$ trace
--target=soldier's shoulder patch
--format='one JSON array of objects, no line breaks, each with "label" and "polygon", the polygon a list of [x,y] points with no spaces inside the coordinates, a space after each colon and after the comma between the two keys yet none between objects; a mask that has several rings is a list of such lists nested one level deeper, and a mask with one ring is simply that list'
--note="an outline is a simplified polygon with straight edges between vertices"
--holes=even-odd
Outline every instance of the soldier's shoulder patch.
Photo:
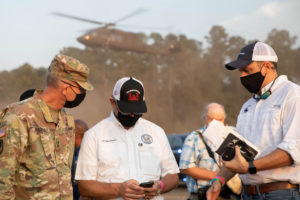
[{"label": "soldier's shoulder patch", "polygon": [[0,128],[0,138],[4,137],[5,135],[5,126],[4,126]]}]

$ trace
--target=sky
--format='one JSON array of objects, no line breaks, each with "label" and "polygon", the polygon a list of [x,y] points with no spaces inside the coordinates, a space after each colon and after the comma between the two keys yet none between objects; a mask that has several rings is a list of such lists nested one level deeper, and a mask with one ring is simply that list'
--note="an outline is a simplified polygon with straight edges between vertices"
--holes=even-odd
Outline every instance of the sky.
[{"label": "sky", "polygon": [[[0,0],[0,71],[7,70],[11,70],[17,68],[25,63],[29,63],[34,67],[47,67],[55,55],[61,50],[69,46],[80,48],[85,48],[76,39],[86,31],[99,27],[96,25],[59,17],[49,14],[53,12],[59,12],[104,22],[111,22],[123,17],[135,10],[140,8],[148,10],[141,14],[121,22],[120,25],[146,26],[153,27],[163,27],[167,30],[155,31],[164,35],[171,33],[178,35],[185,34],[188,38],[198,40],[204,42],[204,39],[213,25],[219,25],[223,26],[229,35],[238,35],[243,37],[248,40],[257,39],[263,41],[266,39],[268,33],[274,28],[281,30],[283,29],[288,30],[291,35],[298,37],[297,46],[300,46],[300,25],[299,21],[300,17],[300,0],[252,0],[250,1],[234,0],[140,0],[39,0]],[[126,29],[135,32],[142,32],[149,34],[151,31],[144,29]]]}]

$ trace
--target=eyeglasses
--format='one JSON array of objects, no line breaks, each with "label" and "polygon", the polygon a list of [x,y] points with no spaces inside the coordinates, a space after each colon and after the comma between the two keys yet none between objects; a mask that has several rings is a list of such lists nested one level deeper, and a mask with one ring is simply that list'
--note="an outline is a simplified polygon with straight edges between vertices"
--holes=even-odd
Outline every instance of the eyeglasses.
[{"label": "eyeglasses", "polygon": [[[80,90],[80,94],[87,92],[86,91],[86,90],[79,86],[79,87],[70,83],[67,82],[63,80],[60,80],[64,83],[67,84],[76,88]],[[77,94],[73,89],[72,87],[70,88],[74,91],[73,92]]]}]

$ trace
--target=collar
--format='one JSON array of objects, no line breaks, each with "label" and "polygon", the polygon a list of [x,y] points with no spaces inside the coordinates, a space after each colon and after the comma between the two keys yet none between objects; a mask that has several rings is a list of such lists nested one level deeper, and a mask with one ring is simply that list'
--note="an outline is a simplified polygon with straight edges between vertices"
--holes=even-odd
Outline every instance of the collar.
[{"label": "collar", "polygon": [[[267,91],[271,89],[271,93],[272,92],[283,82],[287,80],[288,80],[286,75],[280,75],[276,80],[276,78],[271,82],[265,86],[265,87],[261,89],[261,94],[263,94],[267,92]],[[253,97],[255,100],[260,100],[262,95],[261,96],[257,94],[254,94]],[[274,81],[274,85],[273,83]]]},{"label": "collar", "polygon": [[[54,119],[53,119],[49,108],[45,102],[41,97],[41,95],[43,91],[41,90],[36,90],[33,96],[33,100],[34,98],[37,102],[41,110],[46,121],[50,123],[54,123]],[[60,110],[59,113],[60,115]]]}]

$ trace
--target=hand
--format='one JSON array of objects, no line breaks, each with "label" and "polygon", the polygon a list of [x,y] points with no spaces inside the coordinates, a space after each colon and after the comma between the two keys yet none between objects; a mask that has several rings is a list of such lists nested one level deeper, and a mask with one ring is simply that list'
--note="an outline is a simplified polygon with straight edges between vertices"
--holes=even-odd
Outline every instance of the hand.
[{"label": "hand", "polygon": [[213,183],[208,190],[206,195],[207,199],[208,200],[216,200],[218,197],[221,191],[221,183],[218,181],[214,181]]},{"label": "hand", "polygon": [[241,155],[240,151],[240,147],[239,146],[235,146],[235,157],[230,161],[224,161],[223,159],[223,162],[226,168],[228,168],[230,171],[242,174],[247,173],[248,173],[248,169],[249,165],[245,158]]},{"label": "hand", "polygon": [[125,182],[121,183],[120,190],[121,196],[126,200],[133,200],[143,198],[145,197],[144,188],[140,187],[138,182],[135,180],[132,179]]},{"label": "hand", "polygon": [[158,190],[160,186],[157,182],[158,181],[154,181],[154,183],[151,188],[144,188],[145,195],[145,199],[148,200],[146,199],[151,199],[155,196],[156,196]]}]

